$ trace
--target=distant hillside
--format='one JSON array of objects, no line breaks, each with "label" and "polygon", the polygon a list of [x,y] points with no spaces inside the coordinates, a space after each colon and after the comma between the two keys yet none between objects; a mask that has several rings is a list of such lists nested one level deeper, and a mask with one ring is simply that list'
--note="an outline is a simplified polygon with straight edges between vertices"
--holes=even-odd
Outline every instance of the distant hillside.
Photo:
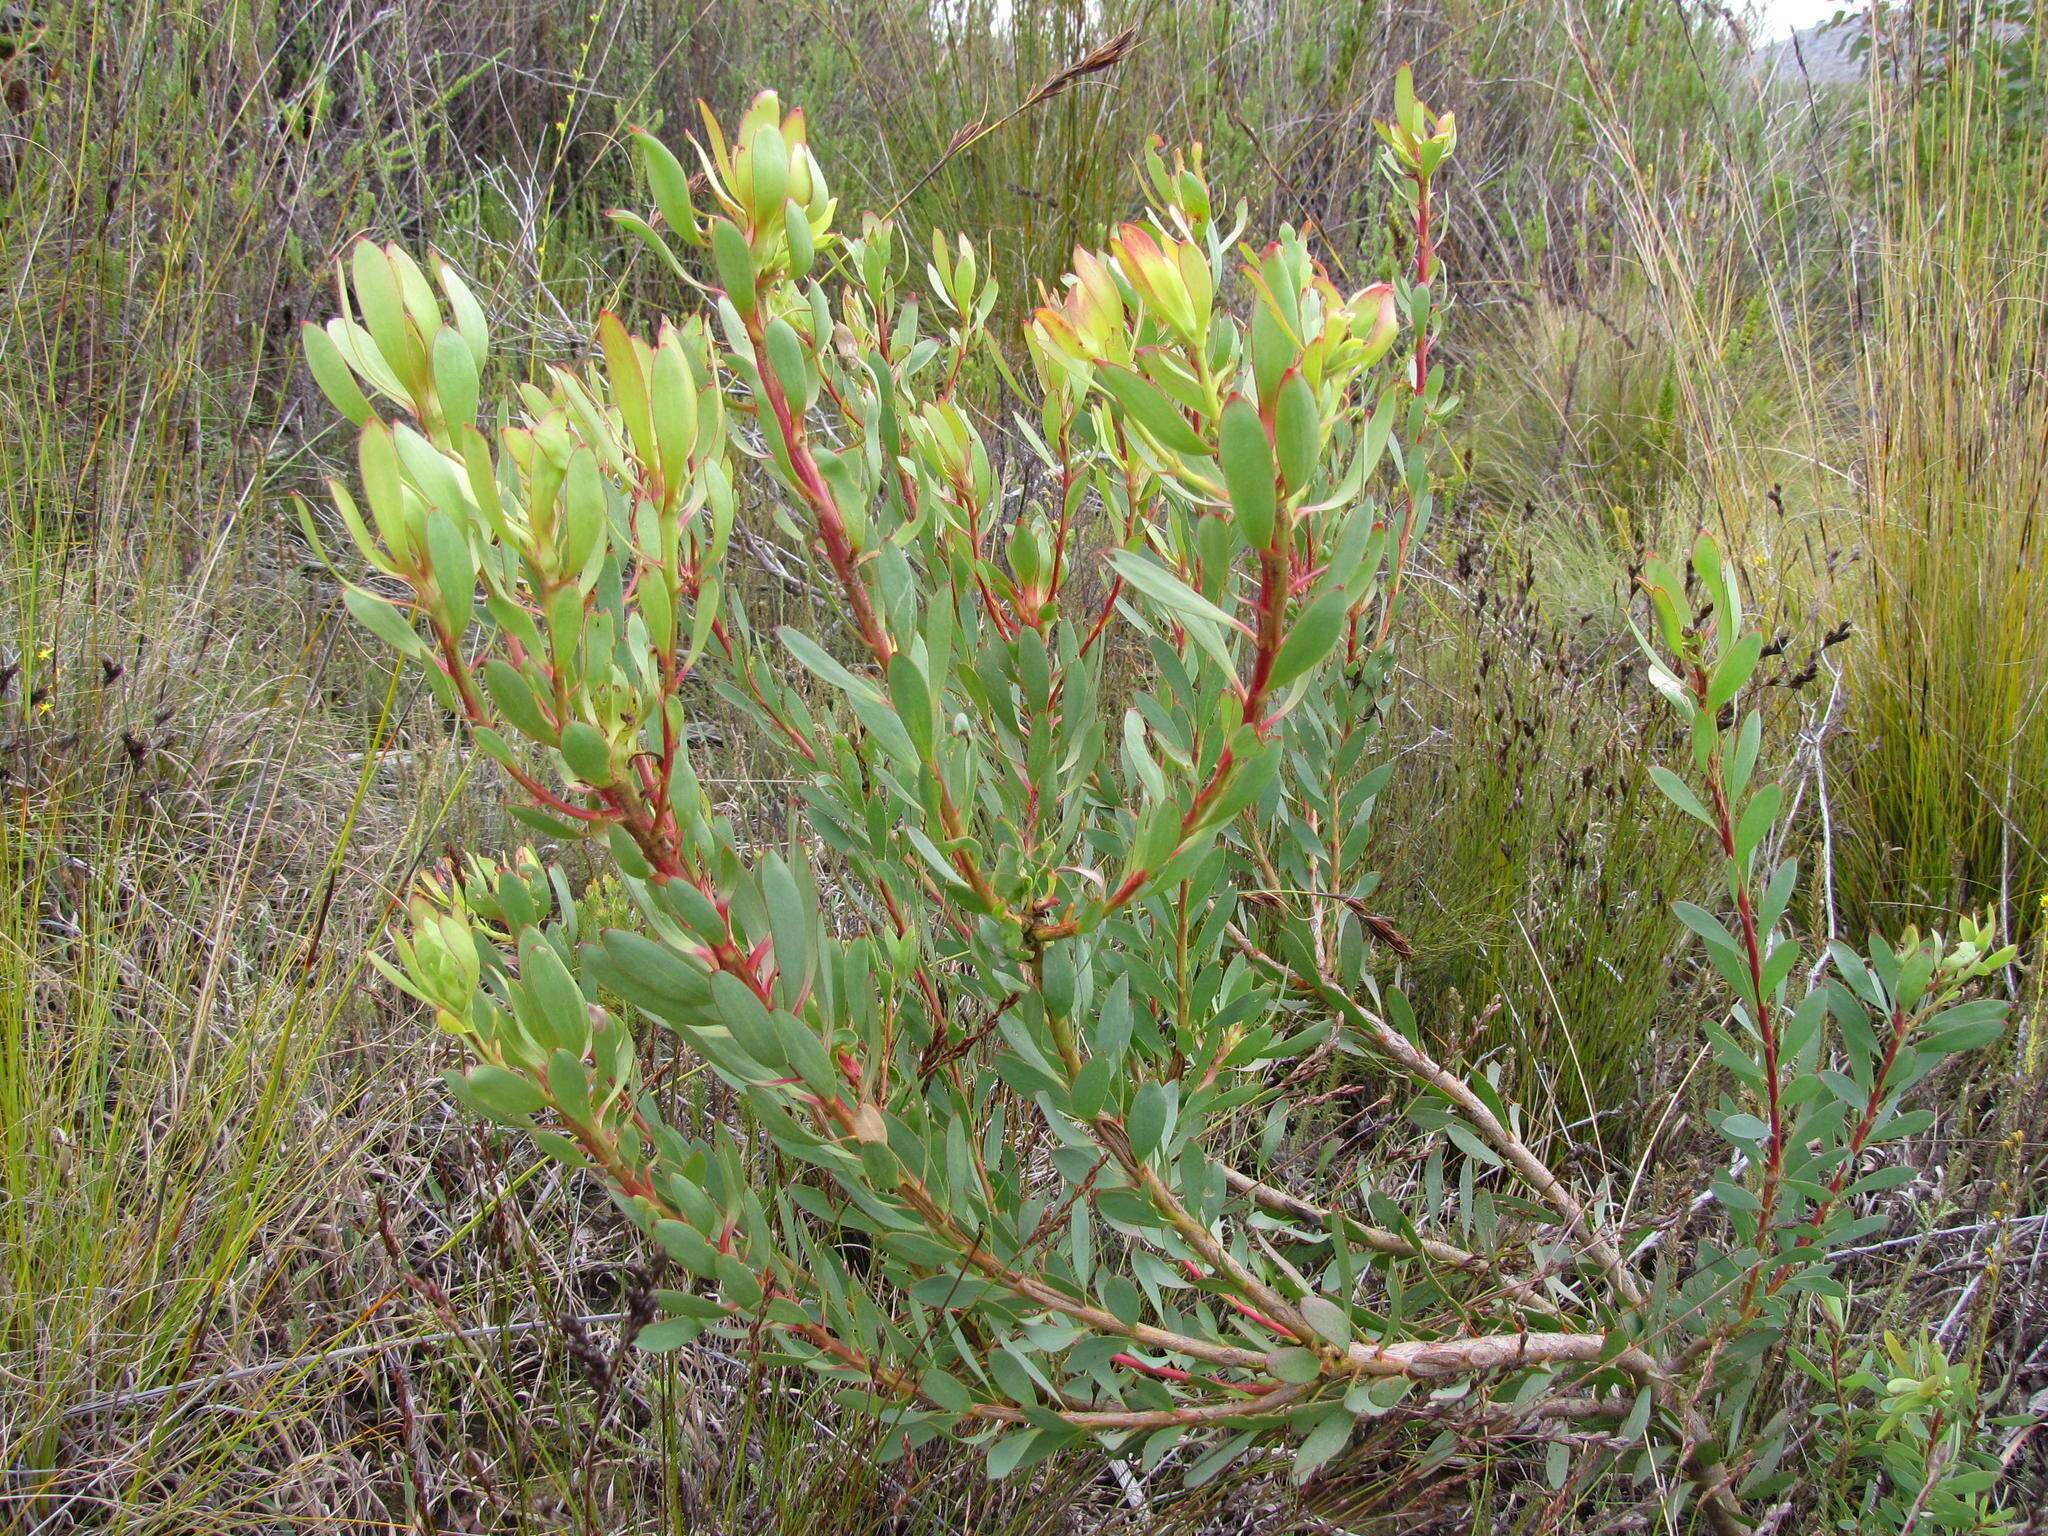
[{"label": "distant hillside", "polygon": [[1807,78],[1817,83],[1848,83],[1861,77],[1862,61],[1851,54],[1852,45],[1863,33],[1864,24],[1859,17],[1838,26],[1822,23],[1793,32],[1790,36],[1757,50],[1755,65],[1757,73],[1781,79]]}]

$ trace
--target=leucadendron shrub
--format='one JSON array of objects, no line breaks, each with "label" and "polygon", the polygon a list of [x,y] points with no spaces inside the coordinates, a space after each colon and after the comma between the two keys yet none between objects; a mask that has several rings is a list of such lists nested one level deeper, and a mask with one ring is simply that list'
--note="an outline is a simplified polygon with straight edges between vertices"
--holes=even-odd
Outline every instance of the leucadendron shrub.
[{"label": "leucadendron shrub", "polygon": [[[361,431],[358,490],[333,487],[340,518],[377,577],[347,593],[352,613],[411,661],[518,790],[517,815],[550,838],[602,845],[634,917],[602,932],[538,858],[473,859],[419,885],[393,974],[475,1058],[451,1084],[465,1104],[598,1179],[675,1267],[643,1346],[670,1349],[713,1330],[829,1376],[884,1420],[891,1454],[947,1434],[980,1443],[996,1476],[1093,1440],[1149,1467],[1187,1440],[1190,1481],[1279,1443],[1304,1479],[1347,1448],[1359,1418],[1398,1414],[1428,1425],[1413,1454],[1441,1462],[1470,1435],[1606,1460],[1733,1532],[1771,1455],[1733,1442],[1722,1404],[1806,1294],[1839,1295],[1828,1253],[1875,1222],[1870,1197],[1903,1173],[1865,1155],[1925,1119],[1899,1101],[1945,1055],[1991,1037],[1998,1008],[1959,997],[1996,956],[1981,933],[1836,955],[1818,987],[1784,924],[1796,872],[1759,866],[1780,796],[1752,783],[1759,727],[1739,706],[1761,646],[1711,545],[1693,557],[1707,608],[1696,621],[1676,575],[1653,566],[1655,682],[1689,729],[1691,774],[1656,769],[1667,794],[1704,823],[1729,915],[1684,909],[1737,1000],[1706,1032],[1726,1077],[1722,1236],[1675,1255],[1650,1238],[1666,1216],[1553,1170],[1489,1076],[1434,1057],[1389,975],[1368,855],[1394,614],[1436,496],[1430,452],[1451,402],[1430,346],[1439,306],[1433,187],[1456,127],[1417,102],[1404,74],[1385,153],[1414,243],[1392,280],[1340,292],[1295,229],[1257,246],[1217,213],[1197,155],[1147,158],[1152,210],[1089,252],[1028,324],[1029,382],[1010,376],[984,329],[996,295],[964,240],[909,259],[886,221],[845,234],[799,115],[762,95],[728,138],[709,125],[696,177],[651,137],[637,145],[659,222],[620,214],[696,293],[695,312],[643,340],[606,315],[594,358],[483,411],[487,319],[457,273],[365,242],[349,261],[342,316],[305,336],[316,376]],[[1306,1076],[1340,1056],[1389,1076],[1436,1153],[1411,1204],[1372,1188],[1279,1188],[1259,1178]],[[805,808],[782,848],[760,849],[706,793],[690,727],[713,694],[779,756]],[[743,505],[806,551],[835,618],[816,632],[755,630],[732,593],[732,532]],[[738,1123],[685,1128],[646,1085],[682,1057],[704,1064],[739,1096]],[[1030,468],[1001,473],[960,380],[1001,370]]]}]

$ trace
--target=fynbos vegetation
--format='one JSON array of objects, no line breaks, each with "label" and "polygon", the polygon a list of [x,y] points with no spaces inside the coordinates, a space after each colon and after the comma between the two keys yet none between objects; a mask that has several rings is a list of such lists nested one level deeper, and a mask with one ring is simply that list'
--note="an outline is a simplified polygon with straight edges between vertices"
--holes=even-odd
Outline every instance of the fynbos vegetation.
[{"label": "fynbos vegetation", "polygon": [[[334,501],[361,554],[405,595],[351,589],[350,610],[410,659],[522,794],[518,817],[553,839],[603,839],[632,921],[610,927],[542,860],[466,858],[417,888],[396,977],[475,1057],[451,1083],[468,1106],[597,1177],[680,1273],[637,1342],[667,1350],[709,1335],[824,1374],[885,1423],[884,1459],[948,1434],[979,1444],[998,1477],[1092,1440],[1148,1469],[1193,1436],[1192,1484],[1281,1439],[1300,1482],[1350,1447],[1360,1421],[1433,1430],[1406,1451],[1428,1467],[1498,1436],[1546,1439],[1552,1477],[1656,1479],[1667,1509],[1747,1532],[1746,1501],[1778,1491],[1787,1424],[1745,1419],[1759,1354],[1843,1291],[1831,1254],[1886,1224],[1864,1201],[1914,1175],[1881,1151],[1934,1118],[1905,1100],[1947,1058],[1996,1039],[2005,1007],[1970,990],[2015,957],[1981,929],[1831,950],[1824,977],[1785,927],[1799,865],[1770,857],[1784,792],[1757,774],[1763,718],[1745,704],[1765,647],[1713,542],[1698,542],[1687,579],[1649,563],[1649,680],[1677,712],[1689,771],[1648,767],[1663,795],[1705,827],[1719,908],[1678,905],[1734,999],[1727,1023],[1701,1025],[1729,1088],[1709,1118],[1728,1147],[1728,1172],[1662,1210],[1546,1162],[1535,1125],[1488,1074],[1434,1051],[1390,977],[1369,852],[1400,599],[1439,492],[1431,454],[1453,405],[1432,350],[1442,290],[1433,194],[1457,128],[1417,100],[1405,69],[1383,137],[1411,252],[1399,278],[1342,294],[1293,228],[1260,245],[1217,208],[1197,155],[1149,154],[1150,214],[1087,251],[1026,331],[1035,390],[1009,376],[1027,456],[1007,481],[957,394],[998,300],[972,244],[935,236],[912,302],[892,224],[845,236],[801,116],[763,94],[727,137],[707,122],[699,210],[683,163],[648,136],[638,146],[661,222],[620,214],[704,300],[648,343],[607,315],[589,366],[554,369],[501,414],[479,403],[488,323],[465,282],[440,261],[431,280],[396,246],[355,248],[343,316],[305,333],[315,373],[360,431],[360,501],[337,482]],[[1412,1124],[1444,1138],[1418,1187],[1283,1188],[1260,1177],[1317,1069],[1353,1056],[1385,1076]],[[738,501],[751,495],[831,585],[842,627],[760,633],[727,575]],[[702,787],[692,703],[715,695],[779,754],[801,816],[764,849]],[[722,1117],[668,1085],[706,1067],[724,1088]]]},{"label": "fynbos vegetation", "polygon": [[286,1530],[851,1536],[1592,1536],[1612,1532],[2040,1532],[2048,1502],[2048,571],[2039,540],[2048,344],[2048,9],[2014,0],[1893,0],[1799,39],[1702,0],[1395,5],[1363,0],[862,0],[857,6],[386,0],[0,2],[0,1531],[263,1536]]}]

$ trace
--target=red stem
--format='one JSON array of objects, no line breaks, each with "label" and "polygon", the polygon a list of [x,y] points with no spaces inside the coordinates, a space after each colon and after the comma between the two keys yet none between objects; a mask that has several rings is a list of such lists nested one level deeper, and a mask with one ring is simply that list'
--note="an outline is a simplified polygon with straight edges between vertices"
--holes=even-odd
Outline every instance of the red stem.
[{"label": "red stem", "polygon": [[[1894,1007],[1891,1019],[1891,1032],[1884,1055],[1876,1070],[1866,1104],[1849,1140],[1847,1154],[1829,1182],[1827,1196],[1815,1204],[1808,1225],[1818,1228],[1824,1222],[1847,1184],[1881,1110],[1891,1072],[1912,1029],[1914,1019],[1902,1009]],[[1768,1289],[1774,1293],[1792,1275],[1789,1269],[1775,1277]],[[1811,1246],[1811,1238],[1802,1236],[1796,1246]]]},{"label": "red stem", "polygon": [[856,563],[843,516],[806,443],[801,426],[767,357],[758,299],[746,324],[755,355],[755,369],[763,395],[777,422],[802,494],[813,510],[821,544],[853,612],[856,624],[877,667],[885,673],[896,648],[880,623]]},{"label": "red stem", "polygon": [[[1396,616],[1417,513],[1415,497],[1411,488],[1407,494],[1407,506],[1388,579],[1388,591],[1374,645],[1375,651],[1386,643]],[[1424,287],[1432,280],[1436,265],[1431,219],[1431,191],[1429,177],[1418,169],[1412,173],[1417,192],[1415,282]],[[1432,301],[1429,321],[1416,336],[1412,387],[1416,398],[1426,397],[1430,364],[1430,325],[1434,325],[1435,307]]]},{"label": "red stem", "polygon": [[[1752,1270],[1744,1292],[1743,1308],[1746,1312],[1770,1255],[1767,1250],[1775,1227],[1775,1207],[1782,1180],[1787,1131],[1782,1100],[1781,1044],[1777,1017],[1765,989],[1762,939],[1746,874],[1732,882],[1751,987],[1750,1000],[1763,1049],[1768,1130],[1758,1235],[1758,1267]],[[1712,804],[1720,846],[1732,870],[1738,861],[1737,830],[1727,795],[1721,753],[1716,747],[1710,773]],[[1696,665],[1691,670],[1690,684],[1698,709],[1707,709],[1710,683],[1706,670]]]}]

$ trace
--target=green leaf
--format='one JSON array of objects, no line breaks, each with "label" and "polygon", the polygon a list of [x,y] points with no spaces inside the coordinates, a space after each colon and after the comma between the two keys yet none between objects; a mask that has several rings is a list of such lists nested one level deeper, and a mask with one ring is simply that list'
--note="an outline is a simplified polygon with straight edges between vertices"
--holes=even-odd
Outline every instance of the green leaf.
[{"label": "green leaf", "polygon": [[1319,1419],[1297,1449],[1291,1473],[1291,1480],[1298,1485],[1304,1484],[1322,1467],[1349,1446],[1355,1424],[1354,1417],[1339,1407]]},{"label": "green leaf", "polygon": [[[811,1026],[786,1011],[778,1009],[769,1017],[785,1059],[794,1067],[806,1086],[821,1097],[828,1099],[841,1093],[846,1086],[818,1034]],[[879,1186],[894,1187],[895,1178],[885,1165],[870,1165],[871,1181]],[[886,1146],[874,1142],[863,1146],[863,1156],[878,1152],[886,1154]]]},{"label": "green leaf", "polygon": [[425,541],[435,586],[440,598],[438,611],[452,638],[459,638],[467,628],[474,606],[475,566],[468,542],[450,517],[437,507],[427,515]]},{"label": "green leaf", "polygon": [[788,1065],[782,1042],[769,1011],[747,984],[729,971],[719,970],[711,973],[708,984],[712,1002],[718,1017],[738,1045],[757,1061],[771,1070],[778,1070]]},{"label": "green leaf", "polygon": [[315,380],[329,400],[350,422],[359,427],[371,419],[375,412],[358,385],[353,372],[327,332],[313,322],[303,322],[301,328],[302,345]]},{"label": "green leaf", "polygon": [[810,392],[808,363],[802,343],[793,327],[785,320],[778,318],[765,327],[764,339],[768,364],[789,402],[792,411],[800,414],[808,406]]},{"label": "green leaf", "polygon": [[789,168],[788,147],[778,124],[765,122],[755,129],[747,144],[752,176],[751,186],[739,190],[749,194],[758,216],[764,218],[781,207],[788,186]]},{"label": "green leaf", "polygon": [[1732,950],[1740,950],[1735,937],[1716,916],[1693,903],[1678,900],[1672,904],[1672,913],[1710,945],[1719,945]]},{"label": "green leaf", "polygon": [[350,614],[380,639],[406,656],[418,658],[426,656],[428,648],[401,610],[395,605],[360,588],[350,587],[344,590],[343,601]]},{"label": "green leaf", "polygon": [[1798,864],[1796,859],[1788,858],[1781,861],[1773,873],[1759,902],[1757,916],[1759,928],[1765,932],[1776,928],[1786,909],[1797,883]]},{"label": "green leaf", "polygon": [[1134,1155],[1142,1161],[1157,1148],[1166,1129],[1169,1107],[1168,1089],[1158,1081],[1148,1080],[1137,1089],[1124,1123]]},{"label": "green leaf", "polygon": [[808,275],[814,262],[816,249],[814,232],[804,211],[793,200],[785,198],[783,206],[784,228],[789,250],[789,270],[792,276],[800,278]]},{"label": "green leaf", "polygon": [[956,1377],[935,1367],[925,1371],[920,1380],[920,1388],[926,1398],[945,1410],[956,1413],[964,1412],[972,1405],[973,1399],[969,1388]]},{"label": "green leaf", "polygon": [[650,1354],[665,1354],[671,1350],[678,1350],[705,1331],[705,1323],[694,1317],[669,1317],[658,1323],[650,1323],[633,1336],[633,1346]]},{"label": "green leaf", "polygon": [[[716,1272],[716,1251],[708,1240],[694,1228],[682,1222],[673,1220],[657,1220],[652,1224],[651,1235],[664,1251],[693,1274],[703,1278],[712,1278]],[[669,1310],[678,1310],[673,1304],[665,1304]]]},{"label": "green leaf", "polygon": [[502,658],[492,657],[485,663],[484,678],[487,691],[504,720],[529,738],[546,745],[555,745],[556,734],[542,712],[532,690],[518,669]]},{"label": "green leaf", "polygon": [[1367,1379],[1357,1382],[1346,1391],[1344,1402],[1347,1411],[1366,1417],[1378,1416],[1398,1405],[1416,1384],[1415,1377],[1400,1376]]},{"label": "green leaf", "polygon": [[767,909],[783,1000],[789,1007],[810,986],[818,957],[811,952],[808,906],[787,863],[778,854],[770,853],[763,858],[761,868],[762,897]]},{"label": "green leaf", "polygon": [[601,788],[612,783],[613,772],[609,742],[596,728],[584,721],[572,721],[562,730],[559,750],[571,774],[582,783]]},{"label": "green leaf", "polygon": [[443,452],[427,438],[402,421],[389,431],[390,445],[400,466],[416,492],[431,506],[459,518],[466,518],[471,499],[466,466]]},{"label": "green leaf", "polygon": [[[706,1321],[717,1321],[731,1316],[731,1308],[721,1300],[685,1291],[662,1289],[655,1292],[654,1299],[658,1307],[663,1313],[694,1318]],[[703,1213],[708,1221],[712,1214],[707,1206]]]},{"label": "green leaf", "polygon": [[1936,1123],[1937,1117],[1933,1111],[1922,1109],[1881,1119],[1869,1139],[1872,1144],[1909,1137],[1927,1129]]},{"label": "green leaf", "polygon": [[1067,1111],[1076,1121],[1086,1122],[1100,1112],[1106,1103],[1117,1069],[1117,1063],[1106,1055],[1095,1055],[1088,1060],[1075,1078],[1072,1092],[1067,1103]]},{"label": "green leaf", "polygon": [[445,326],[435,334],[432,353],[435,392],[441,408],[443,424],[449,429],[473,424],[477,413],[480,385],[475,357],[469,345],[455,328]]},{"label": "green leaf", "polygon": [[1714,1180],[1711,1185],[1712,1194],[1722,1205],[1732,1210],[1750,1212],[1760,1211],[1762,1207],[1760,1199],[1752,1192],[1725,1180]]},{"label": "green leaf", "polygon": [[1742,814],[1737,827],[1735,839],[1735,855],[1738,860],[1746,858],[1771,830],[1782,802],[1782,787],[1776,784],[1768,784],[1759,789]]},{"label": "green leaf", "polygon": [[580,1056],[589,1048],[591,1028],[586,1000],[552,943],[543,938],[539,929],[530,927],[520,937],[521,980],[544,1016],[554,1043]]},{"label": "green leaf", "polygon": [[[587,837],[592,830],[589,825],[550,815],[535,807],[515,802],[506,807],[507,813],[522,824],[550,838],[566,841],[575,841]],[[511,765],[515,759],[508,745],[502,753],[491,750],[487,743],[495,733],[480,730],[476,733],[479,744],[501,761]]]},{"label": "green leaf", "polygon": [[1504,1166],[1500,1155],[1489,1146],[1470,1128],[1458,1121],[1450,1121],[1444,1125],[1443,1130],[1448,1139],[1470,1158],[1483,1164],[1496,1167]]},{"label": "green leaf", "polygon": [[1398,124],[1419,134],[1421,126],[1421,108],[1415,91],[1412,66],[1404,61],[1397,69],[1395,85],[1395,120]]},{"label": "green leaf", "polygon": [[757,302],[753,262],[746,238],[739,228],[727,219],[716,218],[711,221],[711,244],[715,269],[720,285],[735,308],[743,317],[752,316]]},{"label": "green leaf", "polygon": [[1275,473],[1271,447],[1256,407],[1242,396],[1233,398],[1223,409],[1221,424],[1221,464],[1237,530],[1248,546],[1264,551],[1272,542],[1277,512]]},{"label": "green leaf", "polygon": [[991,1282],[950,1273],[941,1273],[916,1281],[907,1288],[907,1293],[922,1306],[938,1309],[962,1309],[971,1306],[992,1289]]},{"label": "green leaf", "polygon": [[1623,1440],[1639,1440],[1651,1424],[1651,1409],[1657,1405],[1657,1393],[1646,1386],[1636,1396],[1633,1407],[1628,1408],[1628,1415],[1617,1432]]},{"label": "green leaf", "polygon": [[[647,220],[629,210],[612,209],[607,211],[607,218],[632,232],[660,258],[669,272],[688,283],[696,281],[678,259],[667,241]],[[694,243],[703,244],[701,237]]]},{"label": "green leaf", "polygon": [[810,636],[799,630],[785,626],[776,631],[777,637],[798,661],[822,680],[850,695],[862,695],[872,700],[879,697],[872,684],[856,677],[826,651]]},{"label": "green leaf", "polygon": [[605,375],[610,385],[612,397],[625,426],[630,446],[646,463],[657,461],[647,376],[642,364],[640,351],[618,317],[608,310],[599,315],[599,339],[606,362]]},{"label": "green leaf", "polygon": [[1673,772],[1661,766],[1653,765],[1649,768],[1650,776],[1664,796],[1684,812],[1711,828],[1718,825],[1715,817],[1689,786]]},{"label": "green leaf", "polygon": [[[572,454],[564,480],[562,558],[565,574],[580,576],[605,538],[607,500],[603,476],[595,452],[581,447]],[[574,614],[581,606],[580,596],[574,587],[566,587],[556,594],[557,612],[565,615]]]},{"label": "green leaf", "polygon": [[670,1318],[643,1327],[634,1336],[633,1343],[638,1349],[652,1353],[661,1353],[673,1350],[695,1340],[702,1332],[705,1325],[701,1320],[690,1318]]},{"label": "green leaf", "polygon": [[1114,1063],[1121,1061],[1130,1041],[1133,1024],[1133,1014],[1130,996],[1130,980],[1128,974],[1120,976],[1104,998],[1092,1032],[1091,1045],[1095,1052]]},{"label": "green leaf", "polygon": [[1257,1439],[1255,1432],[1247,1431],[1236,1435],[1225,1441],[1193,1464],[1184,1475],[1184,1484],[1190,1488],[1198,1488],[1211,1481],[1252,1449]]},{"label": "green leaf", "polygon": [[1094,378],[1136,424],[1167,448],[1182,454],[1206,456],[1215,451],[1197,435],[1165,394],[1133,370],[1119,365],[1105,363],[1095,369]]},{"label": "green leaf", "polygon": [[1341,590],[1331,590],[1322,594],[1297,615],[1275,658],[1270,677],[1270,686],[1277,690],[1324,662],[1344,635],[1349,613],[1349,595]]},{"label": "green leaf", "polygon": [[459,271],[438,255],[433,258],[433,269],[446,297],[455,328],[470,349],[473,363],[480,371],[487,361],[489,353],[489,329],[485,312]]},{"label": "green leaf", "polygon": [[887,674],[892,706],[901,721],[919,757],[929,761],[934,751],[935,725],[931,690],[922,670],[906,651],[898,650],[891,657]]},{"label": "green leaf", "polygon": [[591,1124],[592,1114],[589,1096],[590,1073],[581,1060],[568,1049],[555,1049],[550,1056],[545,1071],[546,1088],[559,1112],[573,1122],[586,1125]]},{"label": "green leaf", "polygon": [[1278,1379],[1291,1385],[1305,1385],[1317,1380],[1322,1375],[1322,1363],[1317,1351],[1308,1348],[1296,1346],[1276,1349],[1267,1356],[1267,1370]]},{"label": "green leaf", "polygon": [[419,384],[418,365],[423,359],[405,309],[391,261],[385,251],[369,240],[359,240],[353,249],[351,263],[352,286],[365,325],[385,363],[409,392]]},{"label": "green leaf", "polygon": [[1696,541],[1691,556],[1691,562],[1715,609],[1728,622],[1737,622],[1740,616],[1731,612],[1731,590],[1725,565],[1718,547],[1704,532]]},{"label": "green leaf", "polygon": [[1562,1489],[1569,1477],[1571,1462],[1571,1447],[1568,1441],[1558,1439],[1551,1442],[1546,1449],[1546,1479],[1552,1489]]},{"label": "green leaf", "polygon": [[573,1140],[553,1132],[534,1130],[528,1132],[529,1138],[541,1152],[568,1169],[580,1171],[591,1166],[589,1157]]},{"label": "green leaf", "polygon": [[1241,623],[1189,587],[1177,576],[1149,556],[1130,550],[1116,550],[1110,554],[1110,564],[1123,579],[1170,612],[1185,618],[1193,618],[1249,633]]},{"label": "green leaf", "polygon": [[1041,1431],[1035,1429],[1011,1430],[990,1443],[986,1457],[986,1471],[990,1478],[1000,1480],[1014,1470],[1039,1439]]},{"label": "green leaf", "polygon": [[2001,1013],[2000,1017],[1958,1024],[1929,1033],[1915,1043],[1920,1050],[1945,1055],[1978,1049],[1998,1039],[2005,1032],[2005,1021]]},{"label": "green leaf", "polygon": [[1770,1127],[1766,1122],[1753,1115],[1745,1113],[1734,1113],[1723,1118],[1718,1126],[1728,1138],[1741,1144],[1759,1144],[1770,1135]]},{"label": "green leaf", "polygon": [[1282,383],[1275,408],[1275,445],[1279,468],[1290,492],[1299,493],[1307,487],[1314,474],[1320,450],[1320,412],[1314,388],[1298,370],[1290,370]]},{"label": "green leaf", "polygon": [[595,948],[585,950],[586,964],[596,964],[600,957],[605,963],[592,973],[600,984],[668,1022],[680,1026],[711,1001],[709,977],[660,944],[639,934],[621,930],[606,930]]},{"label": "green leaf", "polygon": [[637,128],[633,130],[635,148],[654,200],[665,221],[685,239],[694,241],[699,238],[695,210],[689,190],[689,175],[671,151],[650,133]]},{"label": "green leaf", "polygon": [[1349,1345],[1355,1337],[1348,1310],[1336,1301],[1321,1295],[1308,1295],[1297,1304],[1304,1318],[1323,1339],[1341,1348]]},{"label": "green leaf", "polygon": [[464,1079],[464,1083],[475,1102],[493,1116],[514,1124],[522,1123],[527,1117],[545,1107],[548,1101],[540,1088],[527,1078],[493,1065],[481,1064],[469,1070]]},{"label": "green leaf", "polygon": [[1738,730],[1736,744],[1730,758],[1727,777],[1727,791],[1730,796],[1739,798],[1745,790],[1760,749],[1762,733],[1762,717],[1760,712],[1752,711],[1745,716]]},{"label": "green leaf", "polygon": [[1359,451],[1353,467],[1349,473],[1361,482],[1375,471],[1390,442],[1393,428],[1401,410],[1400,402],[1410,394],[1407,387],[1397,382],[1390,383],[1382,390],[1379,401],[1366,425]]},{"label": "green leaf", "polygon": [[1705,708],[1715,713],[1749,683],[1758,666],[1764,639],[1759,631],[1751,631],[1739,637],[1715,667],[1711,674]]}]

